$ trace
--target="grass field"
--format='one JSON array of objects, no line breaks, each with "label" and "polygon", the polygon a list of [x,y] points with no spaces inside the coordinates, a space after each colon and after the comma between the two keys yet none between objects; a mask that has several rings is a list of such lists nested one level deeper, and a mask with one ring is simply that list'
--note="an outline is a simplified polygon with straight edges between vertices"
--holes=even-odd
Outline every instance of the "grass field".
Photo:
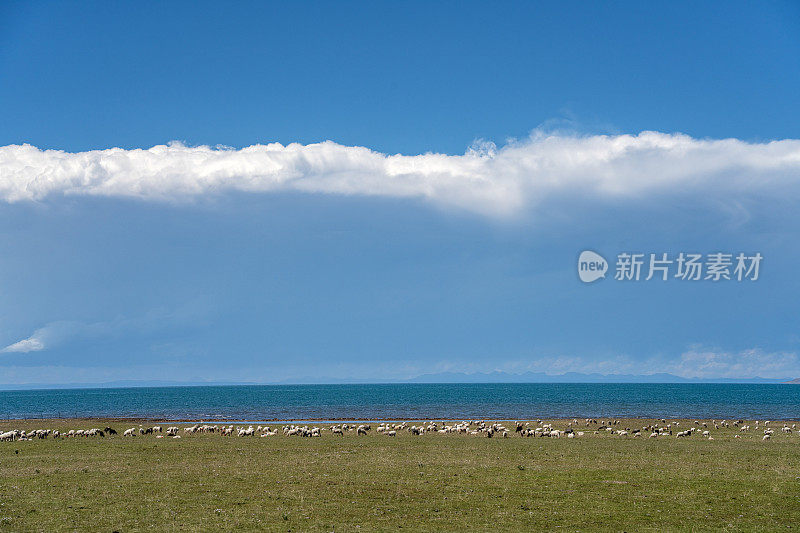
[{"label": "grass field", "polygon": [[[0,442],[0,531],[60,530],[113,531],[154,530],[210,530],[227,529],[288,531],[451,530],[603,530],[614,531],[679,530],[774,530],[800,527],[800,433],[783,434],[775,422],[773,439],[762,442],[763,428],[733,437],[737,428],[710,430],[714,441],[696,434],[688,438],[621,437],[589,428],[581,438],[491,438],[454,434],[413,436],[402,430],[394,438],[372,432],[366,437],[349,433],[342,437],[326,432],[319,438],[286,437],[244,438],[207,434],[157,439],[152,436],[54,439]],[[45,428],[72,429],[111,426],[119,431],[139,424],[131,421],[0,421],[0,430]],[[640,427],[654,422],[648,420],[622,420],[619,427]],[[679,429],[689,428],[695,421],[682,421]],[[566,428],[566,420],[553,425]]]}]

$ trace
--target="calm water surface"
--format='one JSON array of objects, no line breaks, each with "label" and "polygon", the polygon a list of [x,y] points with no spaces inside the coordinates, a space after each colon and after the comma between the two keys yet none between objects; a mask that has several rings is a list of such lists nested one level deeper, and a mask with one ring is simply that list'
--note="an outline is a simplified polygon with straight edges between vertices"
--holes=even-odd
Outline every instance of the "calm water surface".
[{"label": "calm water surface", "polygon": [[398,419],[441,418],[464,419],[477,418],[510,419],[585,417],[627,417],[791,419],[800,418],[800,386],[763,384],[425,384],[222,386],[78,389],[15,391],[0,392],[0,418],[96,417],[141,417],[167,419],[285,420],[290,419]]}]

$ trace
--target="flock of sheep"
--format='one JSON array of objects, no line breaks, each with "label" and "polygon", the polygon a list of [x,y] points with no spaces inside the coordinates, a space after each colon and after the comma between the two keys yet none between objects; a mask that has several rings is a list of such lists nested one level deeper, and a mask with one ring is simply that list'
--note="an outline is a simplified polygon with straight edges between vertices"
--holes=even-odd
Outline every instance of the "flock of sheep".
[{"label": "flock of sheep", "polygon": [[[518,434],[523,437],[582,438],[588,431],[598,434],[604,433],[624,437],[640,437],[646,434],[651,438],[662,438],[672,436],[683,438],[697,435],[714,441],[712,430],[735,428],[734,438],[742,438],[740,433],[759,432],[763,441],[769,440],[775,432],[770,421],[746,423],[742,420],[732,421],[725,420],[705,422],[695,420],[690,428],[679,430],[681,422],[663,420],[638,428],[622,427],[619,420],[599,420],[586,418],[580,424],[576,418],[567,423],[564,429],[555,428],[553,423],[544,423],[540,420],[533,422],[513,422],[508,429],[503,423],[473,420],[458,422],[428,422],[412,424],[408,422],[394,423],[384,422],[376,427],[375,433],[394,438],[400,431],[416,436],[431,434],[461,434],[491,438],[496,435],[505,438]],[[285,436],[320,437],[325,431],[338,436],[353,433],[358,436],[367,435],[372,431],[372,425],[343,423],[322,427],[303,425],[284,425],[280,430],[271,426],[199,424],[184,427],[170,426],[165,428],[159,425],[147,427],[141,425],[122,430],[122,438],[150,435],[157,437],[179,439],[183,436],[198,434],[218,434],[222,436],[255,437],[273,437],[281,434]],[[0,441],[21,441],[52,438],[102,437],[118,435],[117,431],[110,427],[63,431],[48,429],[23,430],[17,429],[0,432]],[[791,435],[796,432],[800,436],[795,423],[790,426],[784,422],[780,428],[780,432]]]}]

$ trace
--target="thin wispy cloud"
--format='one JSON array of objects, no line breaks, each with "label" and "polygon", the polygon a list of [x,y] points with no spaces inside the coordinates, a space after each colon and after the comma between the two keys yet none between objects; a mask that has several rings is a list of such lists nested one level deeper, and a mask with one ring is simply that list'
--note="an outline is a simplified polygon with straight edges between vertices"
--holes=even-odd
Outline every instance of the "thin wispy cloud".
[{"label": "thin wispy cloud", "polygon": [[[614,356],[601,360],[578,356],[553,356],[524,361],[509,361],[497,364],[473,362],[441,361],[437,363],[386,361],[366,367],[362,364],[348,363],[322,363],[314,365],[262,365],[255,367],[231,367],[214,371],[213,380],[219,381],[268,383],[286,380],[335,381],[341,380],[390,381],[412,379],[422,375],[446,372],[473,374],[478,373],[505,372],[511,374],[533,372],[557,375],[573,372],[585,374],[626,375],[644,375],[667,373],[683,378],[716,379],[746,379],[751,378],[790,379],[800,375],[800,356],[793,352],[769,352],[757,348],[739,351],[731,351],[694,347],[675,357],[648,358],[640,360],[624,355]],[[206,371],[183,363],[179,366],[165,362],[150,365],[77,367],[70,365],[0,366],[0,377],[4,383],[16,384],[31,383],[100,382],[127,379],[158,380],[167,377],[201,382]]]},{"label": "thin wispy cloud", "polygon": [[111,338],[126,334],[142,334],[171,327],[184,326],[191,326],[204,323],[205,316],[208,311],[201,302],[196,301],[173,310],[155,309],[141,316],[128,317],[120,316],[108,321],[84,322],[67,320],[50,322],[37,329],[29,336],[11,343],[0,349],[0,353],[21,353],[38,352],[52,349],[76,340]]},{"label": "thin wispy cloud", "polygon": [[800,356],[795,352],[772,352],[757,348],[734,351],[729,351],[711,347],[691,346],[680,354],[651,357],[632,357],[624,354],[605,357],[601,359],[579,356],[544,356],[529,360],[508,361],[501,364],[441,362],[435,367],[434,372],[461,372],[468,373],[501,371],[515,374],[527,372],[541,372],[552,375],[574,372],[588,374],[592,373],[616,375],[624,374],[645,375],[660,373],[667,373],[684,378],[718,379],[723,378],[752,378],[756,377],[778,379],[792,378],[800,375]]},{"label": "thin wispy cloud", "polygon": [[60,344],[66,340],[74,337],[84,335],[93,327],[79,322],[65,321],[59,321],[47,324],[37,329],[28,337],[10,344],[0,350],[1,353],[21,353],[36,352],[51,348]]},{"label": "thin wispy cloud", "polygon": [[729,206],[754,194],[779,197],[800,196],[800,139],[755,143],[734,139],[714,140],[696,139],[686,135],[643,132],[637,135],[609,135],[579,136],[535,131],[530,138],[498,148],[492,143],[477,143],[463,155],[425,154],[412,156],[383,154],[365,147],[345,146],[331,142],[306,145],[273,143],[237,149],[172,143],[145,149],[124,150],[118,148],[72,153],[23,145],[0,146],[0,200],[7,202],[37,201],[62,196],[81,195],[136,198],[148,201],[181,202],[228,192],[265,193],[292,191],[312,193],[413,198],[491,216],[509,216],[532,209],[552,198],[579,197],[631,200],[677,193],[730,199]]},{"label": "thin wispy cloud", "polygon": [[769,352],[756,348],[739,351],[728,351],[698,348],[693,348],[681,354],[678,360],[668,365],[672,372],[678,375],[691,377],[712,378],[723,377],[734,378],[744,376],[756,376],[778,378],[800,376],[800,358],[796,352]]}]

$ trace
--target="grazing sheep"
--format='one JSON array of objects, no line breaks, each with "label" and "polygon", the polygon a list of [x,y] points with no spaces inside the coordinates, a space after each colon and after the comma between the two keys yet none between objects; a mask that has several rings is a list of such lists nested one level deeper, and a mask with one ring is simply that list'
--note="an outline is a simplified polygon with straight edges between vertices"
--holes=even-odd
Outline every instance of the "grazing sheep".
[{"label": "grazing sheep", "polygon": [[[504,440],[517,433],[522,437],[544,437],[573,439],[585,435],[582,431],[575,431],[585,423],[572,419],[541,423],[514,421],[505,423],[480,420],[450,421],[433,421],[412,425],[408,422],[383,422],[376,428],[379,433],[394,438],[402,430],[407,430],[411,436],[420,436],[430,432],[436,435],[460,434],[490,438],[501,436]],[[221,426],[205,424],[197,424],[188,427],[178,426],[163,427],[159,425],[150,427],[139,425],[120,432],[123,437],[142,435],[153,435],[157,438],[170,437],[178,437],[181,427],[185,433],[218,433],[223,436],[233,435],[269,437],[278,435],[281,428],[285,435],[293,435],[305,437],[320,437],[325,430],[344,438],[349,430],[360,436],[368,436],[370,428],[368,424],[355,425],[340,423],[317,427],[286,425],[274,430],[268,426]],[[676,421],[668,422],[662,418],[662,426],[655,420],[636,428],[620,427],[623,421],[610,419],[601,421],[586,419],[588,424],[596,424],[596,430],[589,428],[596,436],[604,432],[621,437],[642,437],[647,434],[650,439],[673,435],[672,427],[681,425]],[[0,441],[34,441],[51,438],[60,439],[72,437],[103,437],[117,435],[117,431],[107,425],[104,429],[94,428],[59,431],[48,429],[41,429],[0,431]],[[751,431],[751,427],[742,421],[694,420],[695,424],[682,431],[676,431],[676,438],[692,437],[695,432],[710,441],[716,440],[710,431],[711,427],[717,429],[734,427],[738,433],[728,436],[734,439],[742,439],[741,432]],[[768,441],[777,431],[792,436],[798,424],[780,421],[770,428],[771,421],[759,422],[755,421],[754,427],[762,426],[762,441]]]}]

